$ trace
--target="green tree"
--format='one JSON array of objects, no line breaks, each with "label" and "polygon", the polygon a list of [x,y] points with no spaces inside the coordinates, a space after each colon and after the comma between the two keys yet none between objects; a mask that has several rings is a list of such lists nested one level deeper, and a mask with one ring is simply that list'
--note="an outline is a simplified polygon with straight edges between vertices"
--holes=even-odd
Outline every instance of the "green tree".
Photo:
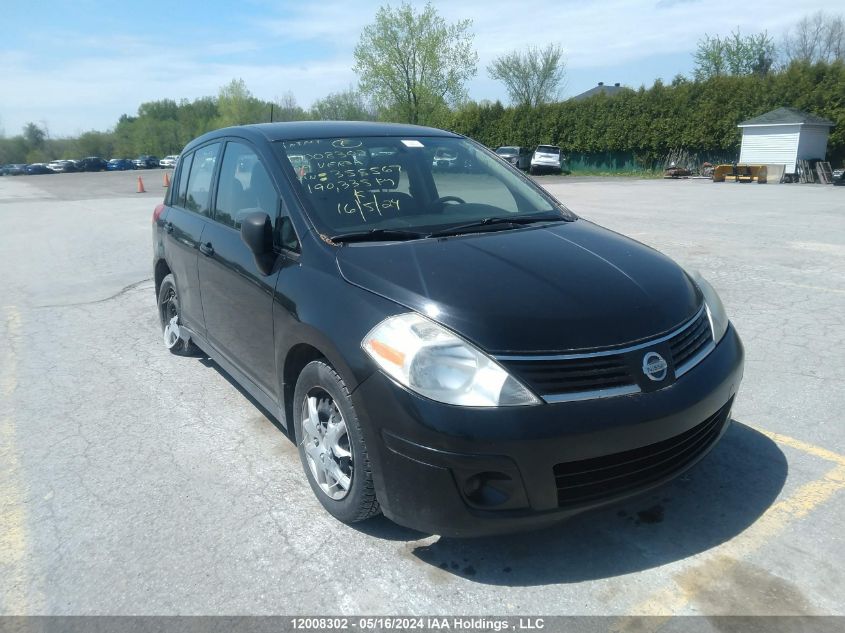
[{"label": "green tree", "polygon": [[28,146],[28,150],[38,150],[44,147],[47,136],[47,131],[32,122],[28,122],[23,129],[23,136]]},{"label": "green tree", "polygon": [[112,134],[107,132],[89,131],[80,135],[75,142],[75,154],[77,157],[98,156],[108,159],[112,157],[114,146],[114,139]]},{"label": "green tree", "polygon": [[328,94],[327,96],[314,102],[311,108],[311,117],[317,120],[351,120],[360,121],[373,120],[375,116],[373,111],[361,93],[351,87],[346,90]]},{"label": "green tree", "polygon": [[18,135],[8,138],[0,138],[0,164],[15,163],[22,163],[26,161],[26,157],[28,150],[26,142],[22,135]]},{"label": "green tree", "polygon": [[295,96],[291,91],[287,91],[284,95],[273,104],[273,121],[279,122],[304,120],[308,118],[306,111],[299,105]]},{"label": "green tree", "polygon": [[535,107],[556,100],[564,83],[566,65],[562,47],[557,44],[550,43],[544,48],[530,46],[523,51],[513,51],[498,57],[488,68],[489,77],[504,83],[512,103],[517,106]]},{"label": "green tree", "polygon": [[212,97],[202,97],[193,101],[182,100],[179,105],[177,115],[179,134],[179,147],[184,146],[194,138],[214,129],[219,114],[216,100]]},{"label": "green tree", "polygon": [[216,126],[223,127],[261,122],[269,120],[269,107],[253,96],[242,79],[234,79],[219,90],[217,101],[218,116]]},{"label": "green tree", "polygon": [[476,74],[478,57],[472,46],[471,20],[466,20],[451,24],[447,23],[428,2],[419,14],[410,4],[404,3],[399,8],[381,7],[377,12],[375,22],[364,28],[354,52],[355,62],[354,70],[359,76],[359,87],[364,94],[372,98],[376,106],[386,110],[401,120],[412,123],[430,123],[442,113],[444,104],[457,105],[466,98],[465,83]]},{"label": "green tree", "polygon": [[695,61],[694,76],[697,81],[727,75],[738,76],[755,74],[763,76],[769,73],[773,65],[776,54],[776,49],[773,39],[765,32],[743,36],[738,29],[726,37],[705,35],[697,44],[697,49],[693,56]]}]

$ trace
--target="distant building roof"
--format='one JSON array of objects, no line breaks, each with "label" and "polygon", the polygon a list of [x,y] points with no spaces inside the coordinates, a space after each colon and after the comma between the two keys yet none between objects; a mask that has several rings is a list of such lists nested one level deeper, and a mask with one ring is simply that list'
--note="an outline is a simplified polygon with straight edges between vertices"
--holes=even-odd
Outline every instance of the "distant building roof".
[{"label": "distant building roof", "polygon": [[793,108],[782,107],[742,122],[737,127],[765,125],[801,124],[825,126],[834,126],[835,124],[831,121],[797,109]]},{"label": "distant building roof", "polygon": [[610,96],[612,96],[622,91],[627,91],[631,89],[620,85],[620,83],[616,83],[612,85],[605,85],[604,82],[599,82],[596,86],[580,94],[574,96],[569,100],[583,100],[599,94],[604,94]]}]

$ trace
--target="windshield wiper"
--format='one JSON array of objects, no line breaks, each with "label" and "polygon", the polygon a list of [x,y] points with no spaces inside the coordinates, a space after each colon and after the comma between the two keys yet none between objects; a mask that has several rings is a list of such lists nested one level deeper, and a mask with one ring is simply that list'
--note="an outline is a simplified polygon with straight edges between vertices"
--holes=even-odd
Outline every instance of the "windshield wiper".
[{"label": "windshield wiper", "polygon": [[419,239],[429,236],[425,233],[408,230],[384,228],[372,228],[374,229],[344,233],[329,238],[332,242],[339,243],[375,241],[383,241],[406,240]]},{"label": "windshield wiper", "polygon": [[512,226],[525,225],[543,222],[568,221],[565,217],[556,212],[537,215],[515,215],[512,217],[486,217],[474,222],[449,227],[430,233],[427,237],[441,237],[458,234],[472,232],[476,229],[487,227],[493,227],[497,225],[508,225]]}]

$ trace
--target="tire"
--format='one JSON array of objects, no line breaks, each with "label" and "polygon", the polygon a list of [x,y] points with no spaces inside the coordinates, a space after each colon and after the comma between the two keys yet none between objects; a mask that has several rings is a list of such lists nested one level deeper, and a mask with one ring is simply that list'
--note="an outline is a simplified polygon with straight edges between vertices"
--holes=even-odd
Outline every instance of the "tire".
[{"label": "tire", "polygon": [[165,346],[174,354],[180,356],[194,356],[200,353],[199,348],[191,341],[180,337],[179,326],[181,322],[181,311],[174,276],[169,273],[162,281],[158,296],[158,307],[161,325]]},{"label": "tire", "polygon": [[359,421],[344,381],[325,360],[316,360],[308,364],[301,372],[296,384],[293,403],[294,428],[302,466],[314,494],[326,510],[339,521],[346,523],[358,522],[379,514],[380,510],[373,484],[371,466]]}]

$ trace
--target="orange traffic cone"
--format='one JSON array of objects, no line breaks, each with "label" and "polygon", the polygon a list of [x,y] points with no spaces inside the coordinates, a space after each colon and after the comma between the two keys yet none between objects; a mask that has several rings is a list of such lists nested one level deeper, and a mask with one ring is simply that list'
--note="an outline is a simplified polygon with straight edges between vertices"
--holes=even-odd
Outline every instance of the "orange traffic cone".
[{"label": "orange traffic cone", "polygon": [[170,185],[170,180],[169,173],[165,171],[163,178],[163,187],[167,189]]},{"label": "orange traffic cone", "polygon": [[137,183],[137,193],[146,193],[142,179],[139,175]]}]

